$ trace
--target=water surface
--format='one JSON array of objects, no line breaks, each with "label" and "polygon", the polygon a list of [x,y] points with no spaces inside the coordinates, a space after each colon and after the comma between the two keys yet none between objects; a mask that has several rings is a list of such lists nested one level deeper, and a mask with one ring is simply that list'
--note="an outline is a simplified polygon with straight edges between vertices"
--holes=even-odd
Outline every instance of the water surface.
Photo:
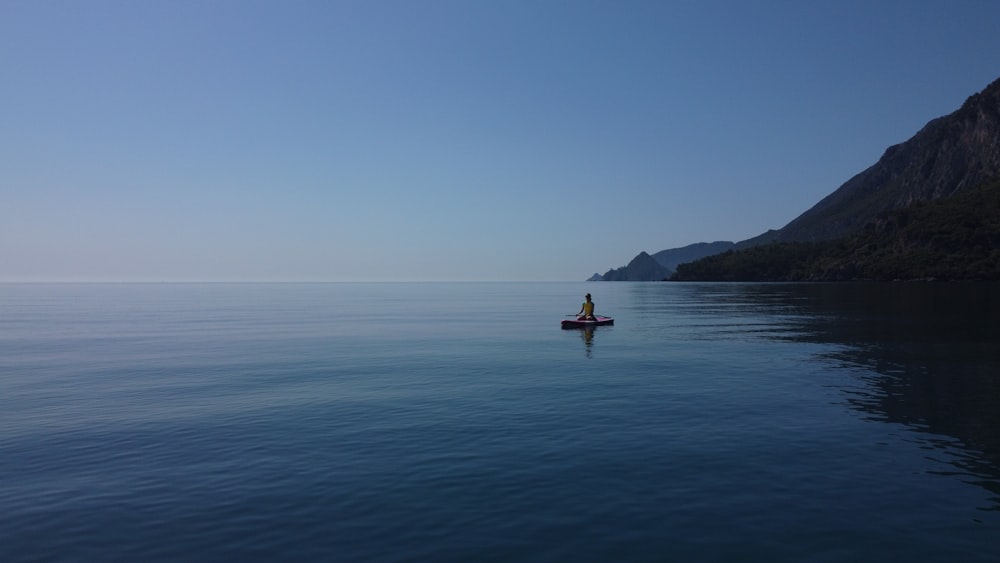
[{"label": "water surface", "polygon": [[[563,560],[836,561],[846,560],[987,561],[1000,559],[1000,288],[992,284],[863,284],[471,283],[463,284],[0,284],[0,557],[3,561],[309,559],[348,561],[449,560]],[[560,329],[558,321],[577,310],[586,291],[617,324],[588,331]]]}]

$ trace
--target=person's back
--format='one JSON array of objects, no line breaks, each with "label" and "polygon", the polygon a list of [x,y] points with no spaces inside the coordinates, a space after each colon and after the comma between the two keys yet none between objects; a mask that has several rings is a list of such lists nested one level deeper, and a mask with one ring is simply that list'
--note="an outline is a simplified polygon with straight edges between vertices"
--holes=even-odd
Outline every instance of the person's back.
[{"label": "person's back", "polygon": [[594,311],[595,305],[591,298],[591,296],[588,292],[585,297],[586,301],[582,304],[581,310],[578,314],[578,320],[587,320],[594,319]]}]

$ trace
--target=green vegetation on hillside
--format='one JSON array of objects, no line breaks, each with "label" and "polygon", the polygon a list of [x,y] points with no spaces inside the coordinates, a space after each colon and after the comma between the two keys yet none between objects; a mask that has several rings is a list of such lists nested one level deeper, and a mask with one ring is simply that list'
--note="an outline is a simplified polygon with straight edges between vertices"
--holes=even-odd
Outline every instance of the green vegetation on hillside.
[{"label": "green vegetation on hillside", "polygon": [[1000,280],[1000,181],[994,181],[949,198],[915,204],[909,207],[879,215],[859,231],[840,239],[819,242],[775,243],[729,252],[681,265],[670,279],[674,281],[769,281],[914,280],[928,279],[947,280]]}]

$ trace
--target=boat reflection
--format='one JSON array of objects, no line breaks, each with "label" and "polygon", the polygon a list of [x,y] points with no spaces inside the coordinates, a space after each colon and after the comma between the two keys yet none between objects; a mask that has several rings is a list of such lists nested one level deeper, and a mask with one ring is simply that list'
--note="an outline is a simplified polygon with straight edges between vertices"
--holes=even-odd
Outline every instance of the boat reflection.
[{"label": "boat reflection", "polygon": [[593,357],[592,356],[593,339],[596,327],[585,327],[580,330],[585,346],[585,355],[589,358]]},{"label": "boat reflection", "polygon": [[[585,354],[587,358],[592,358],[594,341],[594,336],[599,327],[591,326],[587,326],[585,327],[579,327],[567,328],[563,330],[572,330],[577,332],[580,336],[584,344]],[[602,330],[604,327],[600,327]]]}]

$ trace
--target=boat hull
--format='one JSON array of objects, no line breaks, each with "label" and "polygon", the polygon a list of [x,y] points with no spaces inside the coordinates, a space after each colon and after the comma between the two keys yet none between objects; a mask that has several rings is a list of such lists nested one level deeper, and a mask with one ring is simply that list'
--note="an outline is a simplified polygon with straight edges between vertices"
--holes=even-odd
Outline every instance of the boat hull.
[{"label": "boat hull", "polygon": [[596,316],[594,320],[586,320],[570,319],[562,320],[561,323],[562,328],[584,328],[589,327],[611,325],[614,323],[614,319],[609,317]]}]

